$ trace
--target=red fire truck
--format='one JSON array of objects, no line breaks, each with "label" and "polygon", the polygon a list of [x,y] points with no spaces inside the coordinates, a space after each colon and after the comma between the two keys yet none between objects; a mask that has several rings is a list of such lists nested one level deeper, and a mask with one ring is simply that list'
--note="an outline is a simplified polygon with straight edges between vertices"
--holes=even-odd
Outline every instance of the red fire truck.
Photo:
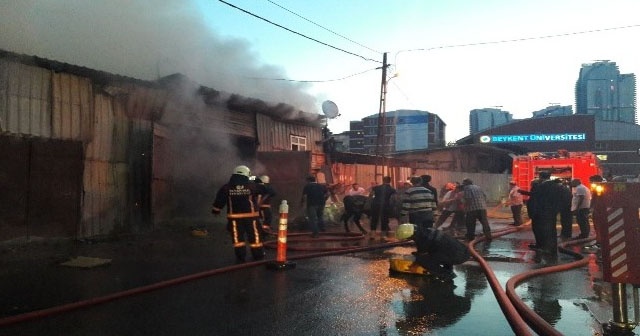
[{"label": "red fire truck", "polygon": [[578,177],[584,185],[589,185],[589,177],[596,175],[603,175],[597,158],[593,153],[587,152],[570,152],[563,150],[559,150],[557,154],[551,155],[539,153],[530,153],[526,155],[517,156],[513,158],[512,171],[512,178],[522,190],[530,191],[531,182],[536,179],[541,171],[546,171],[550,173],[553,180],[558,178],[570,180]]}]

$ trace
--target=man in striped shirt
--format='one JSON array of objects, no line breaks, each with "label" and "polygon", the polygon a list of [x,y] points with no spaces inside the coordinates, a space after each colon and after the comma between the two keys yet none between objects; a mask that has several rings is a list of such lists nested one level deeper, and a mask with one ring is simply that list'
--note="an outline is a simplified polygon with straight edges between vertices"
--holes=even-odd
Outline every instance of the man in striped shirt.
[{"label": "man in striped shirt", "polygon": [[422,178],[418,176],[415,176],[410,179],[412,186],[405,191],[402,198],[401,217],[406,221],[408,218],[408,222],[419,226],[426,229],[433,227],[434,221],[434,211],[437,206],[434,194],[428,189],[421,185],[422,183]]}]

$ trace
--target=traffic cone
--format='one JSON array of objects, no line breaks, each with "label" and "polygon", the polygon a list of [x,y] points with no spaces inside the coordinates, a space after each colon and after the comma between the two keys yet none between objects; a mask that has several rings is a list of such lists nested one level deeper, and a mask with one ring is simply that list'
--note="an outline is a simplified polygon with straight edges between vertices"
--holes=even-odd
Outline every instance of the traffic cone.
[{"label": "traffic cone", "polygon": [[279,220],[277,241],[277,245],[276,260],[272,262],[267,263],[267,268],[275,270],[282,270],[286,269],[295,268],[296,264],[292,262],[286,260],[287,229],[288,215],[288,205],[286,200],[283,200],[280,205],[279,210],[280,215]]}]

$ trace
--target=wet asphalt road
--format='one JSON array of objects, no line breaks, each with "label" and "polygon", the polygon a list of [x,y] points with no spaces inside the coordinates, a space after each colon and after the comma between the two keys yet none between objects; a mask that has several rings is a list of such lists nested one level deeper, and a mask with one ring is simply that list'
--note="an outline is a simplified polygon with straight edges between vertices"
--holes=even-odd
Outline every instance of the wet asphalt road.
[{"label": "wet asphalt road", "polygon": [[[274,272],[263,265],[239,269],[68,312],[0,328],[0,335],[514,335],[499,306],[483,272],[474,260],[455,267],[456,278],[450,283],[423,276],[390,274],[388,258],[393,255],[408,254],[414,249],[402,246],[333,256],[296,260],[294,269]],[[594,255],[587,255],[591,260],[587,267],[535,278],[519,286],[517,292],[537,313],[565,335],[598,335],[602,333],[601,323],[606,323],[612,316],[609,285],[602,282],[599,266]],[[541,267],[533,261],[534,253],[525,247],[532,237],[529,229],[497,238],[488,245],[481,243],[475,247],[486,257],[503,287],[510,277],[525,270]],[[105,281],[112,266],[86,270],[65,270],[65,272],[83,272],[74,284],[68,278],[55,281],[63,293],[65,284],[75,292],[85,287],[86,293],[75,293],[79,300],[102,295],[113,290],[113,282]],[[150,266],[140,271],[147,274],[146,280],[127,279],[124,289],[204,271],[195,265],[185,266],[189,259],[186,253],[169,276]],[[310,244],[326,248],[341,246],[346,243],[322,242]],[[493,228],[507,227],[505,221],[493,220]],[[34,295],[57,295],[54,287],[48,292],[34,293]],[[575,259],[561,254],[559,262],[569,262]],[[156,242],[152,249],[167,249]],[[347,245],[367,245],[367,240]],[[102,284],[98,290],[94,284]]]}]

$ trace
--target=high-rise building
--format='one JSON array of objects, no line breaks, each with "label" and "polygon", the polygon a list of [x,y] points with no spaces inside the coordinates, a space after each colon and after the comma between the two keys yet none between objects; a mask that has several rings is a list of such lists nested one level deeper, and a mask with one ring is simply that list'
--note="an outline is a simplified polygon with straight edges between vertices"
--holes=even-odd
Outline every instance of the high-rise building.
[{"label": "high-rise building", "polygon": [[[387,154],[415,150],[440,148],[445,147],[445,132],[446,124],[436,115],[426,111],[414,110],[399,110],[386,112],[383,120],[380,119],[378,114],[368,116],[362,119],[362,123],[351,121],[350,138],[351,152],[371,154]],[[362,150],[357,146],[362,143]],[[377,136],[381,130],[381,137]]]},{"label": "high-rise building", "polygon": [[364,153],[364,125],[363,121],[350,121],[350,130],[348,131],[349,139],[349,151],[355,153]]},{"label": "high-rise building", "polygon": [[484,108],[482,109],[475,109],[470,111],[469,120],[470,133],[473,134],[483,130],[509,123],[513,120],[511,113],[495,108]]},{"label": "high-rise building", "polygon": [[637,123],[636,106],[635,74],[621,74],[615,62],[605,60],[582,65],[576,85],[576,114],[583,114],[594,115],[597,120]]},{"label": "high-rise building", "polygon": [[540,110],[532,112],[532,117],[537,118],[557,116],[564,116],[573,114],[572,106],[570,105],[563,106],[559,105],[552,105]]}]

